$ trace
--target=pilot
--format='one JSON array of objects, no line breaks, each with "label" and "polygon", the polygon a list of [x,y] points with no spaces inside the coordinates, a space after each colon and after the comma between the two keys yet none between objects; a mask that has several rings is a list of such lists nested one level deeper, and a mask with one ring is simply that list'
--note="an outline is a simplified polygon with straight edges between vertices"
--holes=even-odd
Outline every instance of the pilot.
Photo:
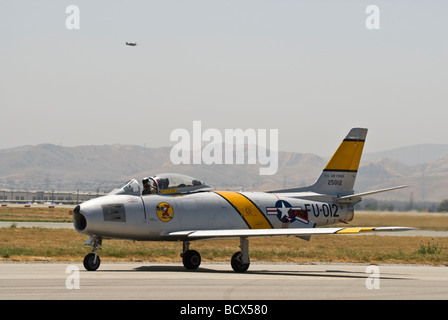
[{"label": "pilot", "polygon": [[151,194],[155,194],[156,192],[155,188],[154,187],[150,185],[149,178],[148,179],[147,177],[142,180],[143,186],[143,188],[142,195]]}]

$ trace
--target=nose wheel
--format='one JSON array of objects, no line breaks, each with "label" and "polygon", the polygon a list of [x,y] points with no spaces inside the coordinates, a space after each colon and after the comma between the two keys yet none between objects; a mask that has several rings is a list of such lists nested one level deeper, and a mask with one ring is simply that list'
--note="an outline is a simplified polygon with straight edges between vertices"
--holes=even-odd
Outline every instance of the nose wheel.
[{"label": "nose wheel", "polygon": [[89,245],[93,247],[93,252],[86,255],[84,259],[83,264],[86,270],[89,271],[95,271],[99,268],[101,261],[97,253],[97,249],[101,248],[102,241],[102,237],[92,236],[86,241],[85,245]]},{"label": "nose wheel", "polygon": [[98,253],[90,253],[86,255],[83,262],[84,266],[87,271],[96,271],[99,267],[101,262],[99,256],[96,254]]}]

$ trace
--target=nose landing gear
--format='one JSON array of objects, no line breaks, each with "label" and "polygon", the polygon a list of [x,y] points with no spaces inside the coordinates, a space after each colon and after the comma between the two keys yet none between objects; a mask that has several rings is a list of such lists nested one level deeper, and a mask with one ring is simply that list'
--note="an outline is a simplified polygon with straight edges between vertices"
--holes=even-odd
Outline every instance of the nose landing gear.
[{"label": "nose landing gear", "polygon": [[85,245],[89,245],[93,247],[93,252],[86,255],[84,259],[83,264],[86,270],[89,271],[95,271],[99,268],[101,261],[97,253],[97,249],[101,248],[102,241],[102,237],[100,236],[92,236],[86,241]]}]

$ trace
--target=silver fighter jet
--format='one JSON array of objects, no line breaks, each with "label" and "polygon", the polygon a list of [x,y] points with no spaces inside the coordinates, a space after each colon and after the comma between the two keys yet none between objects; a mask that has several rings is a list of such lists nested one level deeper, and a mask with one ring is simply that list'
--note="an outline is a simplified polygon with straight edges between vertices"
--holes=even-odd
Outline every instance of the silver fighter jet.
[{"label": "silver fighter jet", "polygon": [[404,227],[383,227],[379,228],[347,227],[319,228],[342,222],[347,223],[353,219],[355,204],[359,202],[363,196],[406,187],[402,186],[356,194],[353,189],[368,129],[360,128],[352,128],[313,185],[305,187],[265,192],[250,192],[216,191],[201,181],[181,174],[160,174],[143,179],[150,184],[150,192],[143,192],[138,182],[134,178],[105,196],[90,200],[79,205],[73,210],[74,226],[77,231],[90,237],[85,244],[92,246],[93,252],[86,255],[84,262],[85,268],[90,271],[97,270],[100,265],[100,259],[96,250],[101,247],[103,239],[126,239],[140,241],[183,241],[181,257],[185,268],[192,270],[197,269],[201,262],[201,256],[197,251],[190,249],[190,242],[194,240],[217,238],[239,238],[241,250],[235,253],[231,259],[231,266],[235,272],[245,272],[249,266],[249,237],[295,236],[308,240],[312,235],[331,234],[343,234],[378,231],[400,231],[413,229]]}]

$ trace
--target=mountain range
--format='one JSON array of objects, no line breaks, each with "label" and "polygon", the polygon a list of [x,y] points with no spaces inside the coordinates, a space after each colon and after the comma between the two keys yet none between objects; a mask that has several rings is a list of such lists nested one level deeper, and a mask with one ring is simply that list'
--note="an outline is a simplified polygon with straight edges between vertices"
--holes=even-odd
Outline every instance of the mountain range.
[{"label": "mountain range", "polygon": [[[277,174],[270,176],[259,176],[259,165],[242,164],[238,165],[215,164],[209,165],[202,164],[178,165],[173,164],[170,159],[170,147],[150,148],[132,145],[115,145],[64,147],[51,144],[41,144],[34,146],[24,146],[0,150],[0,189],[62,191],[107,192],[128,179],[133,178],[140,180],[146,176],[164,172],[174,172],[186,174],[203,181],[217,189],[230,190],[262,191],[303,186],[313,183],[319,175],[329,159],[307,153],[279,152],[278,157],[279,164]],[[411,201],[426,201],[439,202],[448,198],[448,145],[423,144],[380,152],[363,154],[355,187],[356,191],[360,192],[406,184],[408,188],[378,195],[377,199]]]}]

